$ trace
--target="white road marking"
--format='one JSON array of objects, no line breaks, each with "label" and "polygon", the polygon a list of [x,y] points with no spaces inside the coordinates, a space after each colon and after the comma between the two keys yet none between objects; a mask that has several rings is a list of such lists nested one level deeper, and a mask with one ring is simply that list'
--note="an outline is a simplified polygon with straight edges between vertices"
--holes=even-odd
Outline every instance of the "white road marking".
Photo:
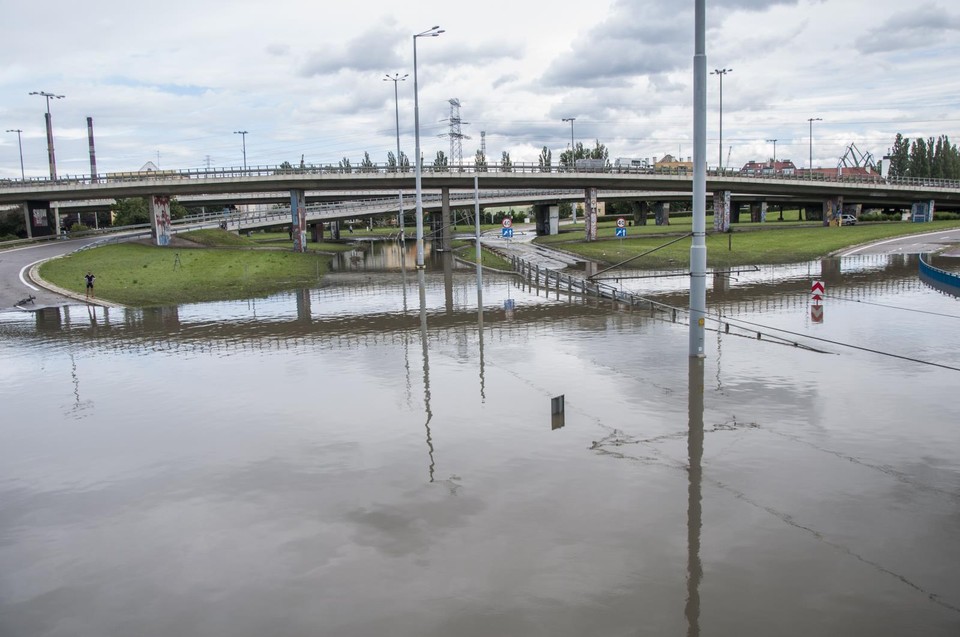
[{"label": "white road marking", "polygon": [[40,259],[23,267],[20,271],[19,276],[20,279],[23,284],[32,290],[39,291],[39,288],[36,287],[27,282],[25,277],[25,273],[29,268],[38,263],[48,260],[49,259]]}]

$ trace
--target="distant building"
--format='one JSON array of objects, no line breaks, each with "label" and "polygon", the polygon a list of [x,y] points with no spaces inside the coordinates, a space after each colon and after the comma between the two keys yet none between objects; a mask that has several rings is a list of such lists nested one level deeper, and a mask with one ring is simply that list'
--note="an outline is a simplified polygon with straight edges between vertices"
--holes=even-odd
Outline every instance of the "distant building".
[{"label": "distant building", "polygon": [[779,160],[775,162],[769,160],[765,162],[748,161],[741,169],[741,174],[755,176],[769,176],[780,175],[791,176],[796,174],[797,168],[791,160]]},{"label": "distant building", "polygon": [[693,170],[693,165],[692,161],[682,161],[681,158],[675,158],[671,155],[668,154],[659,160],[655,160],[654,169],[659,172],[684,172]]},{"label": "distant building", "polygon": [[841,166],[833,168],[798,169],[795,175],[799,177],[810,176],[814,178],[820,177],[829,179],[847,178],[865,181],[883,181],[884,179],[881,174],[871,167],[853,167]]}]

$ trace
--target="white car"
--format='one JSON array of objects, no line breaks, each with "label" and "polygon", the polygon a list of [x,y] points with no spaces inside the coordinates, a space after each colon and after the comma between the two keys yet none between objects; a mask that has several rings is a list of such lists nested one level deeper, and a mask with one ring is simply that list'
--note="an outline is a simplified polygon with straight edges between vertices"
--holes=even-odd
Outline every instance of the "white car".
[{"label": "white car", "polygon": [[856,225],[858,220],[854,215],[850,214],[842,214],[840,217],[841,225]]}]

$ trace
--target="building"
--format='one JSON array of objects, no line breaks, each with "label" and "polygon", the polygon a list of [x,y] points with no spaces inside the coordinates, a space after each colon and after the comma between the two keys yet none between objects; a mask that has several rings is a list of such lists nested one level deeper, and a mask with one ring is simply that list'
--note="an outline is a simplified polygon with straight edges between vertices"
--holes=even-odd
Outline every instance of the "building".
[{"label": "building", "polygon": [[779,160],[775,162],[769,160],[765,162],[749,161],[741,168],[741,174],[753,176],[770,176],[779,175],[792,176],[797,173],[797,168],[791,160]]},{"label": "building", "polygon": [[687,172],[693,170],[693,164],[688,157],[688,161],[682,161],[681,158],[675,158],[671,155],[668,154],[659,160],[655,160],[654,165],[654,169],[658,172]]}]

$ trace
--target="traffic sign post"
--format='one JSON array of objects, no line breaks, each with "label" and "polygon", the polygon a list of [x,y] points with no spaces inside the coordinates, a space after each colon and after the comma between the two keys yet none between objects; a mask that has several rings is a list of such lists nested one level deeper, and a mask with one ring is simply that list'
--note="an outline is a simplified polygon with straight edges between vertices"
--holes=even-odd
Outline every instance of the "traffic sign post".
[{"label": "traffic sign post", "polygon": [[616,229],[616,237],[621,238],[627,237],[626,236],[626,228],[619,227],[617,228]]},{"label": "traffic sign post", "polygon": [[512,239],[514,232],[513,228],[509,227],[503,227],[501,231],[502,238],[508,239]]},{"label": "traffic sign post", "polygon": [[812,301],[817,302],[822,301],[825,294],[825,290],[823,282],[815,280],[812,284],[811,289],[811,295]]},{"label": "traffic sign post", "polygon": [[624,218],[623,217],[619,217],[618,219],[617,217],[616,224],[617,228],[624,228],[626,227],[626,223]]}]

